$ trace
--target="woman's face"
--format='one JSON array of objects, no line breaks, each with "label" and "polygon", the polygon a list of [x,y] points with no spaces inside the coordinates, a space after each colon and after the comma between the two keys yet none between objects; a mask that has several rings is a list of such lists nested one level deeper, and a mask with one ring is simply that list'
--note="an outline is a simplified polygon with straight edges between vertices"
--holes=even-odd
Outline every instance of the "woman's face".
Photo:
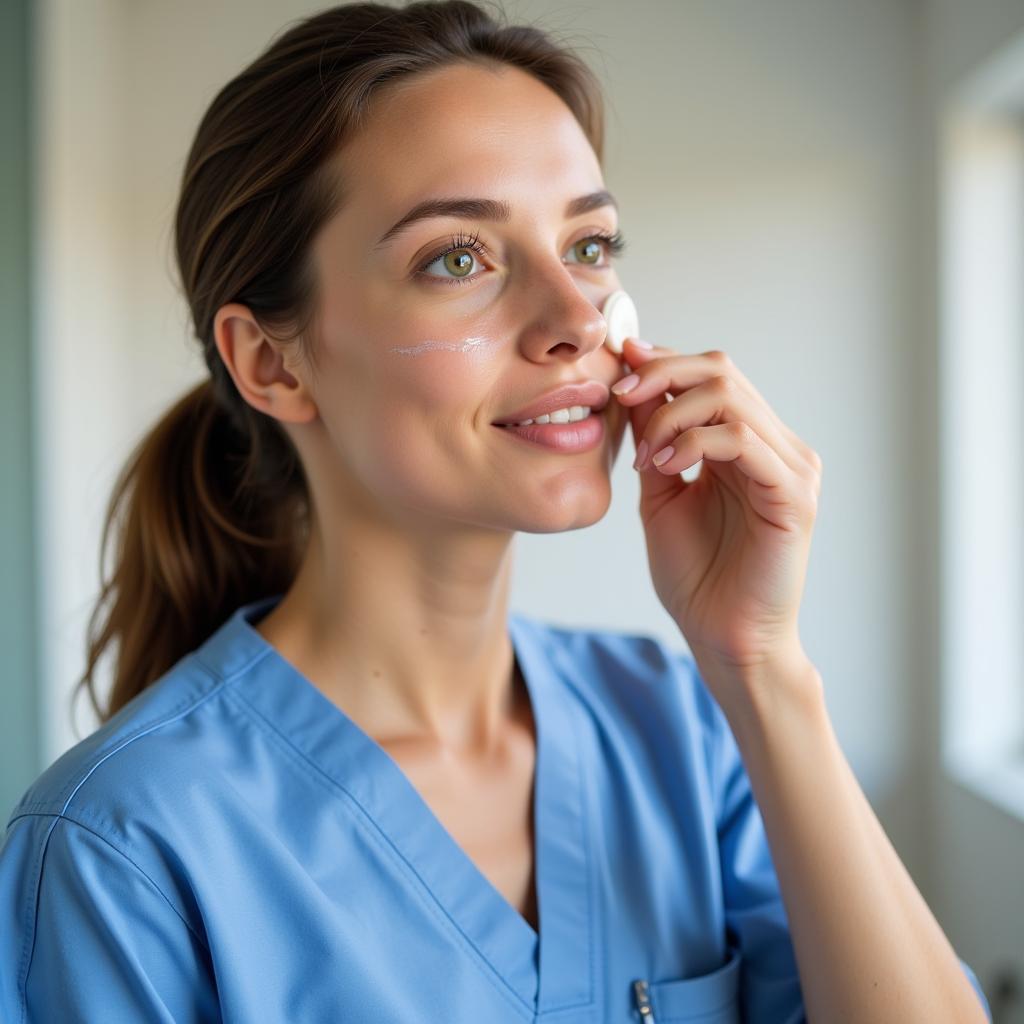
[{"label": "woman's face", "polygon": [[[368,497],[390,516],[424,525],[424,518],[509,531],[554,532],[589,525],[602,517],[610,501],[610,474],[628,416],[613,396],[602,413],[604,439],[590,451],[563,453],[531,443],[495,425],[559,384],[596,381],[609,385],[622,376],[619,359],[604,343],[607,328],[599,307],[620,286],[607,242],[590,239],[617,231],[616,208],[609,204],[566,217],[569,202],[605,188],[596,156],[568,107],[544,85],[520,69],[456,65],[390,86],[375,99],[364,130],[337,155],[344,203],[313,245],[322,293],[315,373],[297,370],[317,406],[315,444],[296,436],[319,505],[337,495]],[[436,216],[418,220],[381,242],[381,236],[426,198],[480,198],[508,203],[510,218]],[[466,246],[476,237],[483,251]]]}]

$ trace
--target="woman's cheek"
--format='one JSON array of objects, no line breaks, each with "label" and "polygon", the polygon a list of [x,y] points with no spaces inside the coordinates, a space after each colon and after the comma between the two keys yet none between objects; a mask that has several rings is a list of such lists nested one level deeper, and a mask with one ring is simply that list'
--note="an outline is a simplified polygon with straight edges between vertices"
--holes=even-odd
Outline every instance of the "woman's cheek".
[{"label": "woman's cheek", "polygon": [[[385,504],[447,515],[470,502],[479,491],[478,464],[480,445],[474,444],[472,419],[463,410],[427,404],[425,391],[391,411],[378,416],[361,430],[362,441],[354,454],[361,466],[359,474],[364,485]],[[443,400],[443,389],[437,389],[438,401]]]},{"label": "woman's cheek", "polygon": [[388,372],[380,375],[393,381],[395,394],[400,394],[417,406],[425,409],[427,415],[442,418],[466,418],[492,402],[501,373],[498,353],[502,346],[490,337],[478,334],[463,337],[438,335],[425,338],[419,336],[388,347]]}]

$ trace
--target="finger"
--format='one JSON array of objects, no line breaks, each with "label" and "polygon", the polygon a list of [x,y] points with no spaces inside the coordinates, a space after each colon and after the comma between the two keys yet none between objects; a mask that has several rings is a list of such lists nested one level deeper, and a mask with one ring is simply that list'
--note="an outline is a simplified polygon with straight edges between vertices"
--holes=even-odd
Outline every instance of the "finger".
[{"label": "finger", "polygon": [[725,353],[715,352],[706,354],[721,358],[730,368],[732,374],[745,389],[767,409],[777,428],[787,439],[809,468],[817,473],[820,466],[820,459],[815,451],[794,431],[780,418],[772,405],[766,401],[757,389]]},{"label": "finger", "polygon": [[[678,474],[665,474],[647,471],[639,473],[640,483],[640,500],[641,508],[655,508],[660,506],[664,500],[692,486],[693,482],[688,481]],[[638,405],[631,406],[626,410],[631,423],[635,445],[640,455],[640,441],[653,414],[661,407],[667,404],[667,396],[660,395]],[[649,464],[651,452],[648,446],[642,450],[645,456],[644,462]]]},{"label": "finger", "polygon": [[641,474],[641,480],[660,474],[673,477],[702,459],[714,462],[733,462],[741,472],[756,483],[782,497],[771,504],[780,509],[780,526],[787,517],[781,515],[781,509],[798,507],[799,501],[797,496],[804,487],[803,481],[785,464],[779,455],[747,424],[739,421],[691,428],[676,437],[672,445],[656,455],[662,461]]},{"label": "finger", "polygon": [[[629,356],[636,356],[631,368],[640,381],[631,391],[615,396],[626,407],[648,401],[653,396],[672,394],[676,401],[658,404],[666,408],[656,416],[655,428],[660,433],[650,444],[660,442],[671,431],[670,422],[678,400],[703,385],[718,380],[715,387],[721,391],[729,387],[726,381],[733,381],[733,391],[729,398],[732,415],[719,415],[719,419],[746,420],[774,446],[789,468],[803,477],[809,477],[817,471],[812,461],[794,446],[789,437],[797,436],[780,428],[781,422],[762,398],[752,396],[730,360],[728,372],[721,372],[722,361],[715,352],[696,355],[664,355],[630,346]],[[714,410],[709,410],[703,422],[713,418]],[[745,393],[748,401],[741,403],[741,396]],[[702,407],[707,409],[708,403],[704,399]],[[651,446],[651,454],[659,449]],[[725,400],[727,396],[723,393],[720,400]]]},{"label": "finger", "polygon": [[[755,400],[730,376],[718,375],[676,396],[672,402],[655,409],[645,426],[643,438],[648,444],[648,451],[651,455],[671,443],[672,439],[691,427],[717,424],[729,421],[745,422],[781,456],[791,470],[797,471],[799,457],[787,440],[777,429],[765,406]],[[649,455],[646,464],[650,464]]]},{"label": "finger", "polygon": [[[647,433],[649,422],[662,406],[666,404],[667,400],[665,395],[656,395],[645,402],[634,405],[626,409],[627,414],[631,425],[635,449],[639,456],[640,443]],[[649,461],[650,452],[649,442],[644,461]]]},{"label": "finger", "polygon": [[[672,495],[691,486],[694,481],[687,481],[680,475],[653,473],[640,473],[641,506],[654,507]],[[626,407],[632,430],[634,445],[639,455],[639,443],[644,435],[651,417],[658,409],[671,403],[672,399],[665,393],[659,393],[643,402],[635,402]],[[623,349],[623,374],[627,375],[638,365],[651,356],[663,356],[671,354],[673,350],[658,347],[648,350],[634,344],[635,339],[626,339]],[[644,451],[645,462],[649,462],[650,452],[649,448]]]},{"label": "finger", "polygon": [[[689,359],[699,358],[709,363],[708,374],[725,373],[732,375],[751,396],[763,404],[778,430],[788,441],[799,458],[799,464],[790,466],[796,471],[809,475],[820,476],[821,460],[815,450],[787,425],[727,354],[720,350],[711,350],[695,356],[685,356]],[[679,354],[673,349],[658,347],[650,350],[637,346],[631,337],[623,346],[623,353],[630,361],[629,368],[623,371],[627,373],[652,360],[666,355]]]}]

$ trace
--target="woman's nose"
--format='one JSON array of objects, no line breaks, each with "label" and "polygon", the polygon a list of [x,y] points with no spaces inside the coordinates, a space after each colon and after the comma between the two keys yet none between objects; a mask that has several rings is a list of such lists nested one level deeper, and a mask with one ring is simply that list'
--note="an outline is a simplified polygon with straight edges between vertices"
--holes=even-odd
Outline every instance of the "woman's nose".
[{"label": "woman's nose", "polygon": [[534,314],[523,335],[532,343],[538,343],[551,348],[561,344],[570,344],[585,354],[602,345],[608,333],[608,324],[602,312],[569,270],[559,262],[556,267],[542,267],[524,283],[524,301]]}]

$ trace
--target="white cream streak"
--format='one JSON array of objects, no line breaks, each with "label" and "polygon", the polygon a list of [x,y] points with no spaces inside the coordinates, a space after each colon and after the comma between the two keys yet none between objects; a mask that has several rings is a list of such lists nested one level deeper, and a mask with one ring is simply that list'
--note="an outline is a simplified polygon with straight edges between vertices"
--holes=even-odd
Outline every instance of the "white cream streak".
[{"label": "white cream streak", "polygon": [[434,340],[427,340],[410,347],[392,347],[389,351],[407,355],[420,355],[428,351],[443,350],[462,352],[478,350],[484,344],[493,344],[495,340],[484,337],[467,338],[462,342],[450,342]]}]

